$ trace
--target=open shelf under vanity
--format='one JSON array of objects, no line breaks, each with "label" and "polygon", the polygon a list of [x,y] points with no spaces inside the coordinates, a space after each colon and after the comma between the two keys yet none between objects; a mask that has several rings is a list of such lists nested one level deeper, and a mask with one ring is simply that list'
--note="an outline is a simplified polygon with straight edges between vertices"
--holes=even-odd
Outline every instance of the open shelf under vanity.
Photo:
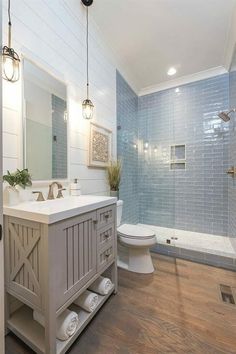
[{"label": "open shelf under vanity", "polygon": [[[14,312],[8,321],[8,328],[33,349],[36,353],[41,354],[45,354],[45,332],[44,328],[33,319],[33,310],[29,307],[24,305]],[[98,295],[99,299],[98,305],[94,311],[90,313],[77,306],[73,303],[69,308],[78,314],[79,320],[79,325],[75,333],[67,340],[63,341],[56,339],[56,354],[62,354],[66,352],[72,344],[78,337],[83,330],[95,315],[110,296],[114,291],[114,285],[106,296]]]}]

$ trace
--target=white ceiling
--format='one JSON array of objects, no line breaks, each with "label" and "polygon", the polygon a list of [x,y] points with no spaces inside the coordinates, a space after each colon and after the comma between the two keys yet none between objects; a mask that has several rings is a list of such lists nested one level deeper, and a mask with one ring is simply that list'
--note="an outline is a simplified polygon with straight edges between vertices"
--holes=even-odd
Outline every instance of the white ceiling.
[{"label": "white ceiling", "polygon": [[174,79],[167,76],[168,68],[174,66],[178,71],[174,78],[179,78],[220,66],[224,66],[228,40],[233,13],[236,0],[109,0],[95,0],[91,10],[93,18],[102,32],[106,40],[120,60],[132,78],[138,90]]}]

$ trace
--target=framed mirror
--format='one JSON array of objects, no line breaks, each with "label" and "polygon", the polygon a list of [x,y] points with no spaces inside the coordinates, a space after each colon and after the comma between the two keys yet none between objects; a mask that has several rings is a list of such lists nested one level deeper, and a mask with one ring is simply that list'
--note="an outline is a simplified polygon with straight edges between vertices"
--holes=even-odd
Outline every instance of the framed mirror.
[{"label": "framed mirror", "polygon": [[24,167],[28,168],[33,180],[67,179],[68,156],[67,158],[67,133],[68,129],[67,125],[67,89],[66,85],[52,76],[47,72],[40,68],[29,60],[24,59],[23,68],[23,87],[24,97],[23,101],[24,107]]}]

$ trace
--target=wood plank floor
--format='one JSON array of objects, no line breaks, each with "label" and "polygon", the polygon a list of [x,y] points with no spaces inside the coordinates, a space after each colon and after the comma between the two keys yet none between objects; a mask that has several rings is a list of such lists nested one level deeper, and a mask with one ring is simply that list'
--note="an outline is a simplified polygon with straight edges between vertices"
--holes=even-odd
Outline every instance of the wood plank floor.
[{"label": "wood plank floor", "polygon": [[[119,272],[119,291],[116,296],[112,296],[69,351],[70,354],[168,354],[172,353],[203,354],[236,354],[236,306],[223,303],[220,297],[219,284],[225,284],[236,288],[236,273],[229,271],[178,259],[157,255],[152,255],[156,269],[154,275],[141,275],[121,270]],[[6,354],[28,354],[33,352],[25,346],[14,336],[10,334],[6,339]]]}]

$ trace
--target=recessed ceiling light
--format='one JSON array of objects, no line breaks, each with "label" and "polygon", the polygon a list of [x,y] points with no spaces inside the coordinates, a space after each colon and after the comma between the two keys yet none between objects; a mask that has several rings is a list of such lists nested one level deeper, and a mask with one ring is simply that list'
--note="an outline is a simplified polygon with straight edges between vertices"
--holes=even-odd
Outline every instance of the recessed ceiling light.
[{"label": "recessed ceiling light", "polygon": [[177,72],[177,70],[173,67],[169,68],[169,69],[167,73],[169,76],[172,76],[176,74]]}]

